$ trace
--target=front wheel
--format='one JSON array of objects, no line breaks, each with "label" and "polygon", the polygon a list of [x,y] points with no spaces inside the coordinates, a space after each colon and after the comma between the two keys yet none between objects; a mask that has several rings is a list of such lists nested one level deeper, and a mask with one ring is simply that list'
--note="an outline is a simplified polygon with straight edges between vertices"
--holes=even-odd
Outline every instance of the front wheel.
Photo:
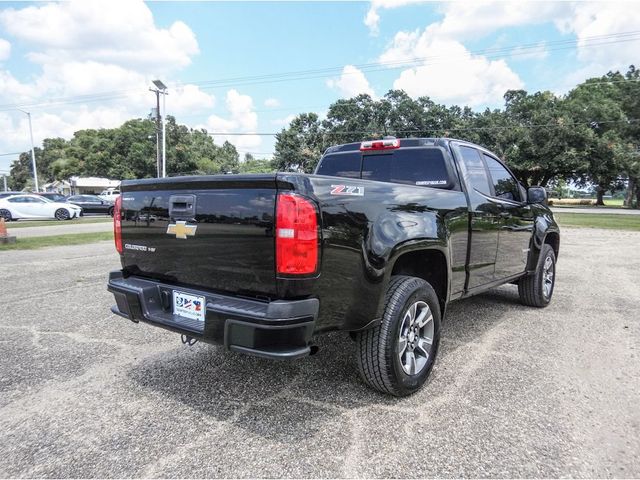
[{"label": "front wheel", "polygon": [[5,221],[8,222],[12,220],[11,212],[9,210],[5,209],[0,209],[0,216],[2,219],[3,217]]},{"label": "front wheel", "polygon": [[70,219],[70,215],[68,211],[63,208],[61,208],[57,210],[56,209],[55,216],[56,219],[61,221],[68,220]]},{"label": "front wheel", "polygon": [[108,215],[112,217],[113,217],[114,213],[114,207],[110,207],[108,210]]},{"label": "front wheel", "polygon": [[440,308],[437,296],[430,284],[420,278],[405,276],[393,276],[386,294],[383,318],[378,326],[358,333],[356,338],[357,350],[357,359],[360,375],[368,385],[382,392],[397,396],[407,396],[420,389],[430,374],[437,354],[440,334]]},{"label": "front wheel", "polygon": [[518,289],[521,303],[528,306],[539,307],[545,307],[550,303],[554,289],[555,283],[555,277],[556,257],[553,248],[548,244],[544,244],[541,250],[536,269],[534,273],[521,278],[518,283]]}]

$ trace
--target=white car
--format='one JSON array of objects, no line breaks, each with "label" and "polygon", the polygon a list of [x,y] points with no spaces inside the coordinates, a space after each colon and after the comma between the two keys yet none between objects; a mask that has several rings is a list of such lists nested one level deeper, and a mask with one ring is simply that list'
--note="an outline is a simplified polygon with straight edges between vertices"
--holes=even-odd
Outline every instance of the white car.
[{"label": "white car", "polygon": [[22,219],[45,219],[54,218],[58,220],[66,220],[79,217],[82,213],[82,208],[72,204],[59,202],[55,202],[46,198],[36,195],[24,194],[26,195],[15,195],[0,199],[0,216],[7,221]]},{"label": "white car", "polygon": [[98,196],[104,200],[115,202],[115,199],[120,196],[120,191],[117,189],[108,189],[103,191],[98,195]]}]

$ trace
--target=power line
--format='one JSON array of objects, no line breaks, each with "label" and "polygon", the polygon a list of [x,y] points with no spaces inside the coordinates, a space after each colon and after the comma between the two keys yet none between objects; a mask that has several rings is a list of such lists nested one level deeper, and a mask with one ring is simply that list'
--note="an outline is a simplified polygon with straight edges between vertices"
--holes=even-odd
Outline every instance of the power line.
[{"label": "power line", "polygon": [[[520,56],[527,55],[541,47],[539,43],[470,51],[466,55],[456,56],[449,56],[439,55],[392,61],[360,64],[353,65],[358,69],[367,73],[403,68],[409,65],[422,66],[436,65],[441,63],[454,61],[476,55],[490,55],[497,58],[502,54],[507,53],[511,56]],[[186,82],[206,89],[225,88],[231,86],[241,86],[288,81],[294,81],[329,77],[341,72],[344,66],[319,69],[307,70],[270,74],[191,82]],[[18,107],[26,107],[30,108],[46,106],[52,106],[100,101],[114,100],[128,97],[131,93],[142,92],[141,88],[66,97],[58,97],[45,102],[0,105],[0,111],[12,110]],[[582,47],[592,47],[640,40],[640,31],[632,31],[613,34],[599,35],[577,39],[552,41],[545,44],[546,51],[556,51],[574,47],[578,44]],[[171,87],[176,88],[187,84],[178,82]],[[436,62],[439,58],[443,62]]]},{"label": "power line", "polygon": [[[492,130],[500,130],[518,128],[558,128],[575,126],[596,124],[600,125],[607,124],[628,124],[640,122],[640,119],[629,119],[619,121],[593,120],[586,122],[553,123],[549,124],[517,125],[481,127],[430,128],[406,130],[397,130],[389,129],[393,132],[398,133],[418,133],[434,131],[469,131]],[[274,136],[282,132],[206,132],[211,136]],[[338,135],[357,134],[366,135],[382,132],[366,131],[339,131],[335,132],[318,132],[319,135]]]}]

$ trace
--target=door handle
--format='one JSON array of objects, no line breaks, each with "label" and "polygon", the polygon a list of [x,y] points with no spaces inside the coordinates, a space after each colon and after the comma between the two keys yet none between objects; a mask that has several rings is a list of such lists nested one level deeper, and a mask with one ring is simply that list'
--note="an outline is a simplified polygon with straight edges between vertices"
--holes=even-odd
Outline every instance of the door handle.
[{"label": "door handle", "polygon": [[169,215],[173,218],[177,217],[180,218],[191,218],[195,216],[196,206],[196,199],[195,195],[172,195],[169,199]]}]

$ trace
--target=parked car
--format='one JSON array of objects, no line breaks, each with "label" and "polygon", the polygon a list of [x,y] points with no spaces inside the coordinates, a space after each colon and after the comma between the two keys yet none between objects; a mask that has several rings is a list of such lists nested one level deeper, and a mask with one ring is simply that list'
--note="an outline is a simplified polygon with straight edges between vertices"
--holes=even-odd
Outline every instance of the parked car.
[{"label": "parked car", "polygon": [[12,191],[9,191],[5,192],[0,192],[0,199],[15,195],[20,195],[25,193],[23,192]]},{"label": "parked car", "polygon": [[54,218],[58,220],[67,220],[78,217],[83,213],[80,207],[66,203],[59,202],[55,202],[35,194],[21,194],[0,199],[0,215],[7,221],[22,219],[43,219]]},{"label": "parked car", "polygon": [[52,201],[57,202],[62,202],[66,201],[67,197],[67,196],[54,192],[41,192],[37,194]]},{"label": "parked car", "polygon": [[[552,299],[560,240],[559,228],[546,204],[546,189],[539,187],[524,188],[495,154],[475,144],[447,138],[385,139],[330,147],[323,155],[314,174],[286,173],[184,177],[124,181],[115,207],[114,236],[123,269],[110,273],[108,287],[116,299],[112,312],[135,322],[144,322],[182,334],[185,344],[199,340],[222,344],[228,350],[274,359],[294,359],[315,353],[314,336],[333,330],[347,332],[356,342],[355,362],[363,379],[370,386],[388,394],[402,396],[415,392],[425,383],[438,353],[441,325],[448,304],[506,283],[516,283],[522,304],[545,308]],[[152,211],[157,220],[148,226],[135,221],[137,212]]]},{"label": "parked car", "polygon": [[82,208],[84,214],[107,214],[113,217],[114,206],[114,202],[102,199],[101,197],[94,195],[75,195],[67,198],[66,202],[76,205]]},{"label": "parked car", "polygon": [[116,189],[109,189],[102,191],[98,196],[105,200],[114,201],[120,194],[120,190]]}]

